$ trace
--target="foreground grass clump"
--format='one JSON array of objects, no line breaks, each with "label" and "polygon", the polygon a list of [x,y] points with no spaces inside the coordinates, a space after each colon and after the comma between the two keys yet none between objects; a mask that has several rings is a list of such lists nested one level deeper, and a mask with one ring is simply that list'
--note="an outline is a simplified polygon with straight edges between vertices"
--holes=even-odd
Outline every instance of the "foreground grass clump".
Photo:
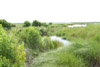
[{"label": "foreground grass clump", "polygon": [[21,40],[24,41],[26,47],[34,49],[41,49],[42,45],[41,37],[38,31],[33,27],[28,27],[23,29],[22,28],[22,32],[21,30],[19,37],[20,35]]},{"label": "foreground grass clump", "polygon": [[44,66],[49,67],[87,67],[86,64],[86,62],[80,57],[76,56],[73,54],[66,51],[66,48],[62,48],[64,47],[60,48],[59,49],[48,52],[42,54],[36,58],[34,59],[33,64],[32,63],[30,67],[34,67],[32,66],[37,67],[46,67]]},{"label": "foreground grass clump", "polygon": [[69,46],[71,47],[68,48],[68,52],[73,53],[78,56],[81,56],[84,60],[88,61],[87,64],[89,64],[89,67],[93,66],[91,67],[98,66],[96,67],[100,66],[100,47],[99,49],[100,45],[98,42],[90,40],[85,41],[83,40],[78,40],[80,41],[76,42]]},{"label": "foreground grass clump", "polygon": [[44,49],[47,50],[53,49],[54,48],[54,44],[53,43],[49,37],[43,37],[43,41],[42,39],[44,45]]},{"label": "foreground grass clump", "polygon": [[67,52],[64,51],[64,52],[59,53],[57,57],[56,63],[58,63],[56,64],[60,66],[58,67],[86,67],[89,66],[85,64],[87,63],[83,60],[84,59],[79,56],[77,56],[71,53]]},{"label": "foreground grass clump", "polygon": [[53,41],[49,38],[51,37],[44,36],[46,37],[43,37],[42,41],[44,46],[44,50],[57,49],[55,48],[61,47],[64,45],[60,42],[55,40],[56,41]]},{"label": "foreground grass clump", "polygon": [[17,46],[18,42],[17,44],[16,40],[12,39],[14,38],[10,36],[10,38],[8,35],[2,27],[0,24],[0,67],[24,67],[25,55],[24,48],[24,44],[18,45]]}]

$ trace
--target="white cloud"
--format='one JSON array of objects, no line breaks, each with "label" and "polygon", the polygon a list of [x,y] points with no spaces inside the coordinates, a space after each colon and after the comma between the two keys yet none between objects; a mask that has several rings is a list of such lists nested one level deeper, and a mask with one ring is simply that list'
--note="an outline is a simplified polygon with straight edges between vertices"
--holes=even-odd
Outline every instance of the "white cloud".
[{"label": "white cloud", "polygon": [[98,0],[0,0],[0,19],[5,19],[10,22],[24,22],[26,20],[32,21],[36,19],[40,21],[51,22],[49,21],[56,22],[70,22],[85,21],[100,21],[100,7],[99,9],[100,3],[99,5],[100,1]]}]

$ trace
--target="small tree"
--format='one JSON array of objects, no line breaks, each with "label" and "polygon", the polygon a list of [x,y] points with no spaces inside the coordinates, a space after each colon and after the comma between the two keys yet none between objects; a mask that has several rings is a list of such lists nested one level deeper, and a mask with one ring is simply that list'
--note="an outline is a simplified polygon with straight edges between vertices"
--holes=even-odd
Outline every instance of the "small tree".
[{"label": "small tree", "polygon": [[49,25],[52,25],[52,22],[50,22]]},{"label": "small tree", "polygon": [[32,22],[32,26],[41,26],[41,22],[37,20],[35,20]]},{"label": "small tree", "polygon": [[47,27],[49,25],[45,22],[40,25]]},{"label": "small tree", "polygon": [[11,28],[11,23],[8,23],[6,20],[2,19],[0,21],[0,25],[1,23],[3,27],[7,28]]},{"label": "small tree", "polygon": [[24,27],[28,27],[32,24],[28,21],[25,21],[24,23]]}]

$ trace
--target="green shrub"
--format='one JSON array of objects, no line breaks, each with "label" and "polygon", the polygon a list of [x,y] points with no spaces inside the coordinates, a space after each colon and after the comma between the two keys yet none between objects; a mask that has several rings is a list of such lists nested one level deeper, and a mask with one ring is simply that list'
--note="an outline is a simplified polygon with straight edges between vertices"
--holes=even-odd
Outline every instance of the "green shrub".
[{"label": "green shrub", "polygon": [[[14,38],[10,36],[10,38],[8,35],[4,30],[1,25],[0,27],[0,53],[1,59],[2,57],[0,64],[2,65],[0,66],[6,67],[22,67],[24,64],[25,58],[24,45],[25,44],[18,45],[16,41],[17,40],[12,39]],[[7,63],[7,64],[4,63],[8,62]],[[3,59],[4,59],[4,60],[3,61]],[[9,66],[7,66],[7,65],[8,65]]]},{"label": "green shrub", "polygon": [[23,27],[29,27],[31,24],[29,21],[25,21]]},{"label": "green shrub", "polygon": [[11,27],[11,23],[8,22],[4,19],[0,19],[0,25],[1,23],[3,27],[6,28],[10,29]]},{"label": "green shrub", "polygon": [[39,33],[36,29],[32,27],[29,27],[27,28],[22,29],[21,33],[20,31],[20,37],[22,41],[24,41],[26,47],[28,47],[34,49],[39,49],[40,48],[41,50],[42,44],[41,37]]},{"label": "green shrub", "polygon": [[32,22],[32,26],[41,26],[41,22],[37,20],[35,20]]},{"label": "green shrub", "polygon": [[40,28],[39,30],[41,35],[44,36],[48,35],[48,32],[46,28]]},{"label": "green shrub", "polygon": [[48,25],[45,21],[44,23],[41,23],[41,26],[48,27]]},{"label": "green shrub", "polygon": [[0,56],[0,67],[9,67],[10,65],[8,58],[7,60],[6,57],[4,57]]}]

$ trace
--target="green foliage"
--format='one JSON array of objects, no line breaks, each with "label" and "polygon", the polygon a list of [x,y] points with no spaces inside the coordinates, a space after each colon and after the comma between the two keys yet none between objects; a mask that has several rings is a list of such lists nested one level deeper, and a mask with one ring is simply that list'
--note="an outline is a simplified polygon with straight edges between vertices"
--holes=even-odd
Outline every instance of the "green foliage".
[{"label": "green foliage", "polygon": [[0,67],[9,67],[10,65],[8,58],[7,60],[6,57],[4,57],[0,56]]},{"label": "green foliage", "polygon": [[[82,27],[78,28],[78,27],[73,28],[69,28],[65,27],[67,28],[62,28],[55,32],[57,33],[54,33],[58,36],[60,36],[69,40],[75,41],[73,40],[81,38],[84,39],[93,39],[93,37],[99,35],[100,31],[99,28],[100,30],[100,26],[98,25],[89,25],[86,27]],[[76,33],[76,31],[77,31],[77,32]]]},{"label": "green foliage", "polygon": [[50,22],[49,25],[52,25],[52,22]]},{"label": "green foliage", "polygon": [[[64,27],[60,29],[60,26],[59,28],[58,26],[59,30],[55,31],[56,32],[56,36],[57,35],[70,40],[71,42],[72,40],[72,44],[66,47],[62,48],[57,48],[60,50],[56,50],[49,52],[47,52],[37,57],[34,61],[35,61],[32,66],[39,67],[46,67],[44,66],[51,67],[99,67],[100,65],[100,47],[99,49],[100,45],[100,25],[88,25],[87,27],[73,28],[69,28],[65,27],[67,28]],[[46,39],[43,41],[49,43],[50,40]],[[54,44],[56,44],[56,42],[53,42],[53,48],[54,46],[55,48]],[[55,29],[57,28],[54,28],[53,26],[52,30],[53,28]],[[50,29],[51,31],[51,28]]]},{"label": "green foliage", "polygon": [[[3,30],[3,28],[0,26],[0,55],[2,57],[2,59],[0,59],[2,61],[0,63],[1,66],[3,66],[3,67],[12,67],[13,66],[13,67],[22,67],[24,65],[24,61],[25,61],[25,52],[24,52],[24,44],[21,44],[21,45],[17,45],[18,43],[16,42],[16,40],[13,39],[13,36],[8,36],[8,34]],[[3,60],[4,59],[4,60]],[[6,62],[7,62],[7,63]],[[6,64],[5,63],[6,63]]]},{"label": "green foliage", "polygon": [[49,25],[45,22],[40,24],[42,25],[41,26],[47,27]]},{"label": "green foliage", "polygon": [[3,27],[10,29],[11,28],[11,24],[6,21],[7,20],[1,19],[0,20],[0,25],[1,23]]},{"label": "green foliage", "polygon": [[[20,40],[18,41],[24,41],[26,47],[27,46],[28,48],[24,50],[27,52],[27,56],[29,56],[26,61],[29,61],[29,64],[33,61],[31,67],[50,67],[99,67],[100,65],[100,31],[100,25],[98,24],[88,24],[88,26],[87,27],[83,27],[69,28],[68,29],[67,24],[54,24],[50,25],[47,27],[45,27],[45,23],[43,27],[39,27],[42,25],[37,25],[35,26],[39,26],[34,28],[33,27],[25,28],[21,30],[18,32],[15,31],[16,35],[18,35],[20,36]],[[23,44],[22,46],[16,45],[14,45],[18,43],[14,40],[17,38],[12,38],[15,36],[10,36],[10,38],[4,30],[3,30],[1,26],[0,27],[0,31],[4,33],[0,33],[0,62],[1,66],[3,65],[8,66],[6,65],[12,66],[10,65],[17,67],[21,67],[21,65],[22,65],[24,60],[21,56],[23,56],[24,58],[25,53],[23,52],[18,52],[21,51],[23,51]],[[40,29],[39,30],[42,36],[49,35],[56,35],[62,37],[62,38],[70,40],[73,43],[70,45],[65,47],[61,47],[62,45],[63,44],[58,41],[50,41],[52,40],[48,37],[43,37],[41,40],[41,37],[39,33],[36,29]],[[35,50],[41,50],[41,52],[43,51],[46,53],[40,53]],[[37,57],[34,60],[32,59],[35,57]],[[18,27],[20,25],[19,23]],[[17,50],[19,51],[17,52],[16,50]],[[39,55],[39,56],[36,55],[40,54]],[[19,64],[20,61],[21,64]],[[21,47],[20,49],[18,48]],[[59,49],[54,49],[57,48]],[[59,47],[61,48],[58,48]],[[33,49],[30,49],[31,48]],[[46,52],[47,51],[49,52]],[[13,63],[15,64],[12,64]]]},{"label": "green foliage", "polygon": [[58,63],[56,64],[60,66],[58,67],[89,67],[87,66],[86,65],[86,64],[82,58],[80,57],[78,57],[71,53],[66,52],[68,51],[62,51],[64,52],[60,52],[57,57],[56,63]]},{"label": "green foliage", "polygon": [[54,47],[54,45],[50,38],[45,36],[43,39],[44,48],[47,50],[53,49]]},{"label": "green foliage", "polygon": [[32,22],[32,26],[41,26],[41,22],[37,20],[35,20]]},{"label": "green foliage", "polygon": [[11,24],[11,27],[16,27],[16,25],[15,24]]},{"label": "green foliage", "polygon": [[32,66],[37,67],[46,67],[44,66],[51,67],[88,67],[88,65],[86,61],[84,61],[84,59],[79,56],[77,56],[72,53],[67,52],[66,48],[67,49],[66,47],[62,47],[56,50],[50,51],[42,54],[35,58],[33,64],[32,62],[31,67],[34,67]]},{"label": "green foliage", "polygon": [[50,39],[51,38],[46,36],[42,38],[44,39],[41,41],[43,41],[44,49],[44,50],[48,50],[57,48],[62,46],[64,45],[60,42],[55,40],[56,41],[53,41]]},{"label": "green foliage", "polygon": [[64,45],[62,43],[56,40],[53,41],[54,47],[55,48],[62,47]]},{"label": "green foliage", "polygon": [[23,42],[24,40],[25,46],[26,46],[33,49],[37,49],[41,48],[42,44],[41,39],[41,37],[38,31],[33,27],[27,27],[29,28],[24,28],[20,33],[20,37]]},{"label": "green foliage", "polygon": [[98,42],[90,40],[79,40],[75,42],[67,48],[68,50],[68,52],[73,53],[76,55],[81,56],[84,60],[88,61],[87,64],[91,66],[95,66],[100,64],[100,48],[99,50],[100,44]]},{"label": "green foliage", "polygon": [[24,27],[28,27],[32,24],[28,21],[25,21],[24,24],[23,28]]},{"label": "green foliage", "polygon": [[40,31],[41,36],[45,36],[48,35],[48,30],[45,28],[39,28],[39,33]]}]

